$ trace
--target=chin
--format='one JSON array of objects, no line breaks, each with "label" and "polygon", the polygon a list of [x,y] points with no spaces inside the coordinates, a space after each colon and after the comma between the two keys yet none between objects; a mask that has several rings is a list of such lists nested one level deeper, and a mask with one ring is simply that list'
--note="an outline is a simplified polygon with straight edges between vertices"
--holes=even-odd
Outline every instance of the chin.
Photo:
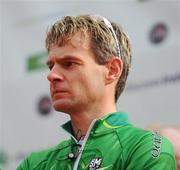
[{"label": "chin", "polygon": [[72,109],[73,108],[71,103],[67,101],[55,101],[57,102],[53,102],[53,106],[56,111],[60,112],[69,113]]}]

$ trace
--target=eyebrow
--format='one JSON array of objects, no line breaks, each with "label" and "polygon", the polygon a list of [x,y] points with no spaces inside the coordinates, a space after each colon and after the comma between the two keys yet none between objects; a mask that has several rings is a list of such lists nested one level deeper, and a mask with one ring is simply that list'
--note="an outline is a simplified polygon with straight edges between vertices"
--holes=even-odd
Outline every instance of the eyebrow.
[{"label": "eyebrow", "polygon": [[[52,57],[54,58],[58,61],[67,61],[65,60],[77,61],[82,62],[82,60],[77,57],[70,55],[66,55],[60,58],[58,57]],[[54,62],[51,60],[47,60],[46,65],[48,65],[48,66],[52,64]]]}]

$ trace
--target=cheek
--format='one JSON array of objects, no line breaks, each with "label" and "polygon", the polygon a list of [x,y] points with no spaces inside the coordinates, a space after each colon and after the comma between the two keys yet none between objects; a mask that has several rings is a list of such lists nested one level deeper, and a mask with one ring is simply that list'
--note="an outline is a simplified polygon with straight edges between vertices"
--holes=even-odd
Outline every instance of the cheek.
[{"label": "cheek", "polygon": [[74,95],[85,97],[93,97],[93,96],[98,94],[103,93],[104,89],[104,80],[103,73],[101,69],[102,68],[95,68],[89,67],[91,68],[87,68],[80,71],[75,74],[69,79],[69,83],[73,91]]},{"label": "cheek", "polygon": [[97,95],[97,94],[102,92],[103,90],[103,83],[102,78],[97,72],[94,74],[90,74],[84,77],[84,79],[82,76],[82,85],[85,89],[83,90],[86,90],[89,95]]}]

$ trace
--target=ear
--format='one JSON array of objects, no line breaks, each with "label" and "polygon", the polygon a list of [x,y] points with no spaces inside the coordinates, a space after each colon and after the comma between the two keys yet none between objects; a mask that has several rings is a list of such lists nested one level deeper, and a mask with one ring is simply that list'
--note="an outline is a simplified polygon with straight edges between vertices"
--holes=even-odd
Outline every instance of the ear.
[{"label": "ear", "polygon": [[118,57],[114,57],[108,61],[107,65],[106,80],[106,84],[109,84],[113,82],[117,82],[122,73],[123,67],[123,63],[121,59],[121,58]]}]

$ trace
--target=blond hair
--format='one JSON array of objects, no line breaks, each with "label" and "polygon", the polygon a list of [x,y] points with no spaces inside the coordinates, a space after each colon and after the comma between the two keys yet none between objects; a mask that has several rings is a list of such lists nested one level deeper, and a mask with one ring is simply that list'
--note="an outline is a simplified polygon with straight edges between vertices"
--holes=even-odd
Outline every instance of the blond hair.
[{"label": "blond hair", "polygon": [[[98,19],[90,15],[81,15],[79,16],[67,16],[62,19],[58,21],[48,29],[46,39],[46,47],[48,51],[48,53],[50,49],[53,44],[56,44],[60,46],[64,45],[74,34],[78,32],[89,33],[91,38],[91,48],[95,55],[95,60],[98,64],[102,65],[108,62],[109,59],[114,56],[118,56],[122,58],[123,64],[123,70],[121,75],[117,83],[115,93],[115,100],[117,103],[117,100],[120,95],[124,89],[129,71],[129,69],[131,62],[131,47],[130,42],[128,37],[121,27],[116,24],[117,23],[111,22],[112,28],[117,38],[118,42],[114,40],[116,39],[112,33],[112,31],[103,20],[103,16],[101,21],[100,17],[98,17]],[[120,56],[119,55],[117,47],[120,49]]]}]

